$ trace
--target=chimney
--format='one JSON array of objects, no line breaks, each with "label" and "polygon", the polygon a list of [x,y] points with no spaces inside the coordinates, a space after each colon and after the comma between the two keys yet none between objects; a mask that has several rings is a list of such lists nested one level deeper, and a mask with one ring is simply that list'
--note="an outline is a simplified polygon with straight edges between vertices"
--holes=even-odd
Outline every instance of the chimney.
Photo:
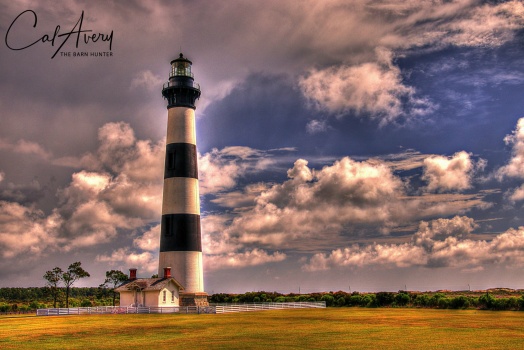
[{"label": "chimney", "polygon": [[162,278],[171,278],[171,267],[165,267],[164,270],[164,277]]},{"label": "chimney", "polygon": [[136,275],[137,269],[135,268],[130,268],[129,271],[129,280],[135,280],[137,279]]}]

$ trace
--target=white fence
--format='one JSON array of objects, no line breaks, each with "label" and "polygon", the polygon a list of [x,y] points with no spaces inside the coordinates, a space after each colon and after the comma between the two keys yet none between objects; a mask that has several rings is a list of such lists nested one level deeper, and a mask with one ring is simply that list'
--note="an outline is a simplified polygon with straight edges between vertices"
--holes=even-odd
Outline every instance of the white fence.
[{"label": "white fence", "polygon": [[205,307],[202,306],[198,307],[194,306],[180,307],[140,307],[101,306],[97,307],[88,307],[66,308],[59,308],[37,309],[37,316],[50,316],[73,315],[107,314],[152,314],[191,313],[195,313],[199,314],[204,313],[216,313],[215,308],[211,306]]},{"label": "white fence", "polygon": [[320,308],[325,308],[326,306],[325,300],[320,302],[283,302],[261,303],[246,303],[242,304],[238,303],[226,304],[212,304],[216,309],[215,313],[245,312],[252,311],[274,310],[279,309],[287,309]]},{"label": "white fence", "polygon": [[87,307],[65,308],[50,308],[37,310],[37,316],[83,315],[98,314],[167,314],[176,313],[187,314],[191,313],[198,314],[208,314],[223,313],[257,311],[281,309],[326,308],[325,302],[284,302],[282,303],[248,303],[240,304],[236,303],[230,304],[215,304],[208,306],[159,307],[131,307],[109,306]]}]

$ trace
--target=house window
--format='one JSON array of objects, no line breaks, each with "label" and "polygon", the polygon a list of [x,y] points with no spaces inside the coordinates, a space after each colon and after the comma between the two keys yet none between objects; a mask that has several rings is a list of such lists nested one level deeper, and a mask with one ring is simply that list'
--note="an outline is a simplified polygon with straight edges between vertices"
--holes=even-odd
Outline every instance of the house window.
[{"label": "house window", "polygon": [[175,291],[171,291],[171,301],[173,304],[175,297]]},{"label": "house window", "polygon": [[164,289],[163,294],[163,301],[165,304],[166,300],[166,292]]}]

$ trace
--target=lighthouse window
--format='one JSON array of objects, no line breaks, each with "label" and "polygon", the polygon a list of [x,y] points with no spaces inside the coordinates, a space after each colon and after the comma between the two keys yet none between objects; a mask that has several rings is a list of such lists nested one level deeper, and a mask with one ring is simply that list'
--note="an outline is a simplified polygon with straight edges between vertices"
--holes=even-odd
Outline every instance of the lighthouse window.
[{"label": "lighthouse window", "polygon": [[168,215],[163,217],[165,226],[164,229],[164,235],[167,236],[173,236],[174,227],[173,226],[173,217]]},{"label": "lighthouse window", "polygon": [[167,166],[169,170],[171,170],[175,169],[175,162],[176,152],[174,151],[167,153]]}]

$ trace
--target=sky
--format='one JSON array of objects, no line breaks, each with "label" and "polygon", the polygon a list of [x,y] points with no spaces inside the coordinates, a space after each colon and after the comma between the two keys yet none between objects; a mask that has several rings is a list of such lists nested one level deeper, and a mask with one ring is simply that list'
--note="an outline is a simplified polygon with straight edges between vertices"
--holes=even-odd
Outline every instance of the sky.
[{"label": "sky", "polygon": [[524,288],[524,5],[522,1],[441,0],[213,1],[0,1],[0,144],[0,287],[44,286],[44,272],[79,260],[92,277],[77,282],[75,286],[99,286],[108,270],[138,268],[138,277],[149,277],[157,271],[167,112],[160,90],[169,77],[170,63],[181,52],[193,62],[193,73],[203,92],[196,108],[205,289],[207,293],[261,291],[304,293],[324,291],[473,290],[497,287]]}]

